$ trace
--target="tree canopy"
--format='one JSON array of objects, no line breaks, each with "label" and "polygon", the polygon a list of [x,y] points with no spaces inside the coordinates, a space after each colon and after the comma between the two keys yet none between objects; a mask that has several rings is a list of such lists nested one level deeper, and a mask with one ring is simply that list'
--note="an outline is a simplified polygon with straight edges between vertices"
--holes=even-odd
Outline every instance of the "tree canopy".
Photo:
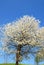
[{"label": "tree canopy", "polygon": [[[40,21],[35,19],[34,17],[28,16],[24,16],[22,17],[16,21],[8,23],[9,24],[6,24],[2,27],[0,27],[0,35],[2,36],[0,36],[2,44],[2,47],[4,51],[10,54],[13,53],[11,54],[15,54],[15,52],[17,56],[16,59],[18,62],[19,60],[19,59],[25,56],[28,56],[28,54],[33,54],[31,55],[38,53],[43,47],[44,49],[44,27],[40,27],[40,25],[39,27]],[[18,58],[18,59],[17,60],[17,58]]]}]

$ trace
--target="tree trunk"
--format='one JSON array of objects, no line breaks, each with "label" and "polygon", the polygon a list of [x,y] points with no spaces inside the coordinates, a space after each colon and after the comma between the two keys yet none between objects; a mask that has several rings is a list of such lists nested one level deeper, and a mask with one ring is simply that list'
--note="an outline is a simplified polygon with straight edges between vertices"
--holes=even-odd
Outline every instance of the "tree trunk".
[{"label": "tree trunk", "polygon": [[37,65],[39,65],[38,61],[36,64]]},{"label": "tree trunk", "polygon": [[16,54],[16,65],[18,65],[18,61],[19,63],[18,58],[18,51]]},{"label": "tree trunk", "polygon": [[39,65],[38,62],[37,65]]},{"label": "tree trunk", "polygon": [[16,65],[19,65],[19,59],[20,57],[21,45],[18,45],[16,56]]},{"label": "tree trunk", "polygon": [[4,63],[7,64],[8,58],[7,54],[5,52],[4,57]]}]

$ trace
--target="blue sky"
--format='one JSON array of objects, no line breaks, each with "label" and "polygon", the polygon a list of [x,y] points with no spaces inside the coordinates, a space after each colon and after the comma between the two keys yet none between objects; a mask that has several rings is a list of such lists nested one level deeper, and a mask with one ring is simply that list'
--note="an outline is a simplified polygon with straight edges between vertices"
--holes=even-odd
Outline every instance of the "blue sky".
[{"label": "blue sky", "polygon": [[41,22],[41,26],[44,26],[44,0],[0,0],[0,25],[4,24],[8,22],[10,22],[17,19],[18,18],[19,18],[24,15],[28,15],[33,16],[40,20]]},{"label": "blue sky", "polygon": [[[0,25],[7,24],[5,23],[11,22],[15,20],[16,20],[24,15],[34,16],[35,18],[40,20],[41,21],[40,26],[44,26],[44,0],[0,0]],[[0,59],[0,63],[4,61]],[[32,61],[33,62],[31,59],[30,64],[31,62]],[[26,62],[24,61],[23,61],[24,63]],[[2,57],[2,59],[3,59],[3,58]],[[28,61],[28,63],[29,63],[29,62]]]}]

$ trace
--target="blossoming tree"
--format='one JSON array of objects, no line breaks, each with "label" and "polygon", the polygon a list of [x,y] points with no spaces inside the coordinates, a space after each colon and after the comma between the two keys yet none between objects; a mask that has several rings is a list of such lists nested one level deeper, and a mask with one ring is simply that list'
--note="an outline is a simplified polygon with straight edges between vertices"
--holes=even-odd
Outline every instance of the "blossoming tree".
[{"label": "blossoming tree", "polygon": [[39,62],[44,61],[44,49],[42,49],[38,52],[40,53],[37,53],[35,59],[36,65],[39,65]]},{"label": "blossoming tree", "polygon": [[[39,61],[40,62],[44,60],[44,45],[41,47],[43,47],[36,55],[35,60],[36,64],[39,65]],[[40,36],[43,38],[40,40],[43,40],[44,38],[44,28],[43,26],[41,29],[39,29]],[[42,45],[44,42],[44,41],[42,41]]]},{"label": "blossoming tree", "polygon": [[[21,59],[25,57],[25,58],[29,56],[29,54],[33,54],[32,55],[37,53],[37,51],[38,53],[40,49],[44,47],[43,44],[44,46],[43,41],[44,43],[44,33],[42,35],[42,32],[44,32],[43,29],[42,31],[43,28],[44,29],[44,27],[42,28],[40,28],[39,23],[40,21],[35,19],[34,17],[27,16],[23,16],[23,17],[14,22],[9,22],[11,23],[6,24],[2,27],[0,28],[1,30],[0,31],[2,32],[0,32],[2,36],[0,36],[1,37],[2,45],[2,49],[9,54],[16,54],[16,65],[18,65],[18,62],[22,60]],[[40,30],[41,30],[42,30],[41,32]],[[40,35],[40,33],[41,33],[41,34]]]}]

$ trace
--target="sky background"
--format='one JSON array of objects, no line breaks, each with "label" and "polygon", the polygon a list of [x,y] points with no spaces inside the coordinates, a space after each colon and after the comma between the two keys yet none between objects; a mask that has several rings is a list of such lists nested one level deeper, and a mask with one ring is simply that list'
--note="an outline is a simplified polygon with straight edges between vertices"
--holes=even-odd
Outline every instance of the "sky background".
[{"label": "sky background", "polygon": [[[13,21],[16,20],[25,15],[34,16],[35,18],[40,20],[41,21],[40,26],[44,26],[44,0],[0,0],[0,27],[2,25]],[[0,58],[0,63],[4,62],[3,61],[3,57]],[[34,61],[32,60],[30,60],[30,64],[31,62],[34,63]],[[29,63],[29,61],[25,62],[26,61],[22,61],[25,63]]]}]

